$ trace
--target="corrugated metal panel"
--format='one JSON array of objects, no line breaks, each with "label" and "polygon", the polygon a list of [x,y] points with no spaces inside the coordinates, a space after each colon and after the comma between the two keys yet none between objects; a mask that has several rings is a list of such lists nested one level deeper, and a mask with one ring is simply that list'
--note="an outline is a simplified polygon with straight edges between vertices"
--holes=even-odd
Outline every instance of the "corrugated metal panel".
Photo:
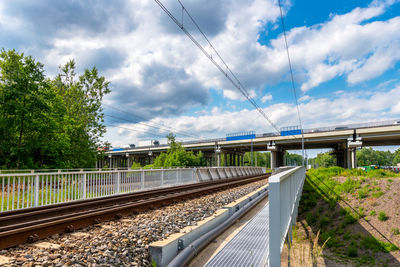
[{"label": "corrugated metal panel", "polygon": [[267,266],[268,261],[269,231],[268,227],[269,209],[269,205],[267,204],[247,225],[240,230],[238,234],[227,243],[223,249],[205,265],[208,267],[235,266],[241,266],[245,267],[254,266]]}]

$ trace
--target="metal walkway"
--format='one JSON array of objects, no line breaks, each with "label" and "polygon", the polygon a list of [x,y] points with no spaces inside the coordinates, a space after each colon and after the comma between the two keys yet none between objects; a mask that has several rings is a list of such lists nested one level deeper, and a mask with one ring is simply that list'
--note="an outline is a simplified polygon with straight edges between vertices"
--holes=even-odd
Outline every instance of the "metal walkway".
[{"label": "metal walkway", "polygon": [[267,266],[268,262],[269,240],[269,231],[268,227],[269,223],[269,201],[260,212],[258,212],[256,216],[252,218],[250,222],[241,229],[236,236],[229,241],[205,266],[209,267],[234,266],[241,266],[245,267],[254,266]]}]

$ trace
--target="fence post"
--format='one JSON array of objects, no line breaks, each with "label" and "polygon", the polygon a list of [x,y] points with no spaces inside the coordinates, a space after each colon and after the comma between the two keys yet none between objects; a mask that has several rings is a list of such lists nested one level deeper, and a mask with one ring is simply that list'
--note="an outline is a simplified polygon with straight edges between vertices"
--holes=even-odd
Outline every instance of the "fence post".
[{"label": "fence post", "polygon": [[35,175],[34,188],[34,207],[35,207],[39,206],[39,175]]},{"label": "fence post", "polygon": [[[280,251],[281,238],[282,232],[281,234],[280,209],[280,182],[273,182],[269,184],[269,226],[270,224],[269,233],[269,259],[270,261],[269,266],[281,266]],[[273,229],[273,231],[270,230]]]},{"label": "fence post", "polygon": [[82,178],[82,194],[81,198],[84,199],[86,198],[86,173],[83,173]]},{"label": "fence post", "polygon": [[141,177],[141,189],[144,189],[144,185],[145,175],[145,170],[142,170]]},{"label": "fence post", "polygon": [[115,176],[114,187],[114,194],[119,194],[120,192],[120,187],[121,173],[122,172],[118,171],[116,177]]}]

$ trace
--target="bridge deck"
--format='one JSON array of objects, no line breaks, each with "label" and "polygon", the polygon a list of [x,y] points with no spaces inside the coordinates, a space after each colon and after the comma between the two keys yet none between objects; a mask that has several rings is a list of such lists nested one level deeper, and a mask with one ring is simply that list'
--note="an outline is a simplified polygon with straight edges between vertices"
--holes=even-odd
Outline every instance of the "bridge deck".
[{"label": "bridge deck", "polygon": [[269,203],[267,203],[262,210],[258,212],[256,216],[244,227],[239,231],[237,235],[230,240],[206,265],[207,267],[230,266],[241,266],[245,267],[252,266],[268,266],[269,236],[269,231],[268,227],[269,215]]}]

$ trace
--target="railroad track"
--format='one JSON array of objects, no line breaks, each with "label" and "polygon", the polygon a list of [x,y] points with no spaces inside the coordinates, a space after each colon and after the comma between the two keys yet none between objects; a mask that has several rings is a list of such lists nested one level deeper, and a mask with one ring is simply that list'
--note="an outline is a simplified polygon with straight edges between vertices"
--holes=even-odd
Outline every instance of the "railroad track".
[{"label": "railroad track", "polygon": [[262,175],[242,177],[226,180],[219,180],[178,186],[106,197],[95,199],[83,200],[20,210],[16,210],[0,213],[0,249],[4,249],[28,242],[31,243],[52,235],[67,232],[72,232],[78,229],[102,222],[121,218],[128,215],[135,214],[148,209],[154,209],[179,201],[223,189],[237,186],[267,178],[269,174]]}]

